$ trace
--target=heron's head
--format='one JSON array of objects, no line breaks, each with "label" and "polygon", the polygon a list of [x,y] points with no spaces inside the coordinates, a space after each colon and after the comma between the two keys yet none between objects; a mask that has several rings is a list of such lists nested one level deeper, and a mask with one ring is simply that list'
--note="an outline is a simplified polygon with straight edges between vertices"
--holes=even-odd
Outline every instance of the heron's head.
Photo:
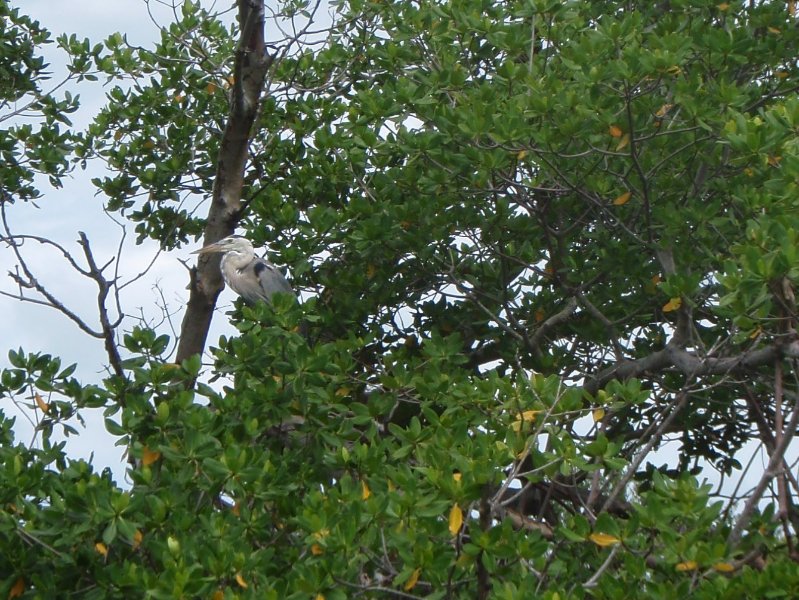
[{"label": "heron's head", "polygon": [[247,239],[241,236],[233,235],[224,238],[215,243],[206,246],[193,252],[193,254],[224,253],[231,252],[243,254],[254,254],[254,249],[252,243]]}]

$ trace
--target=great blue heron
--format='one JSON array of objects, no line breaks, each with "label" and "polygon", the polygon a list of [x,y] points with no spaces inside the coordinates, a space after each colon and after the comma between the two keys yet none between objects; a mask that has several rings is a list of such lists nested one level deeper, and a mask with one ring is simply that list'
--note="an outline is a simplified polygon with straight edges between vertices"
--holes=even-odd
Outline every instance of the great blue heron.
[{"label": "great blue heron", "polygon": [[231,235],[196,251],[192,254],[202,254],[222,252],[221,269],[226,284],[236,292],[247,302],[252,304],[262,301],[269,302],[275,293],[286,293],[294,295],[294,290],[280,271],[270,262],[255,255],[254,248],[251,242],[242,236]]}]

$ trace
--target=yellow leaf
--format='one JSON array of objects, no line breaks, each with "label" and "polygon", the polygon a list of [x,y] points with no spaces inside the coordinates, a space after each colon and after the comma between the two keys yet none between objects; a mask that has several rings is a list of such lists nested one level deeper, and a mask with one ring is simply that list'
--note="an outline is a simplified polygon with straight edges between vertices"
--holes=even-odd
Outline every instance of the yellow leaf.
[{"label": "yellow leaf", "polygon": [[600,533],[593,533],[588,537],[592,542],[601,547],[606,547],[620,543],[620,539],[617,538],[608,534]]},{"label": "yellow leaf", "polygon": [[403,588],[405,592],[412,590],[416,585],[418,581],[421,572],[421,568],[416,568],[413,572],[410,577],[404,585]]},{"label": "yellow leaf", "polygon": [[345,397],[349,395],[351,390],[347,387],[346,386],[339,388],[334,394],[338,397]]},{"label": "yellow leaf", "polygon": [[226,78],[226,84],[227,82],[228,86],[232,86],[234,85],[236,81],[234,76],[232,75],[231,75]]},{"label": "yellow leaf", "polygon": [[367,481],[361,480],[362,486],[362,500],[364,501],[368,499],[371,495],[371,492],[366,482]]},{"label": "yellow leaf", "polygon": [[241,588],[246,589],[248,588],[248,585],[244,579],[240,572],[236,572],[235,579],[238,584]]},{"label": "yellow leaf", "polygon": [[456,536],[460,530],[462,526],[463,522],[463,514],[461,509],[457,503],[453,505],[453,506],[449,514],[448,522],[449,524],[449,530],[452,536]]},{"label": "yellow leaf", "polygon": [[613,200],[613,205],[618,206],[624,205],[630,200],[632,193],[629,191],[620,195]]},{"label": "yellow leaf", "polygon": [[157,451],[152,451],[146,446],[144,446],[142,454],[142,466],[148,466],[154,463],[160,459],[161,453]]},{"label": "yellow leaf", "polygon": [[134,550],[138,548],[140,545],[143,539],[143,535],[140,530],[137,529],[134,533],[132,546]]},{"label": "yellow leaf", "polygon": [[212,600],[224,600],[224,591],[221,589],[217,589],[212,596]]},{"label": "yellow leaf", "polygon": [[395,491],[396,489],[396,487],[391,480],[388,480],[387,483],[388,491],[391,492]]},{"label": "yellow leaf", "polygon": [[729,6],[729,4],[725,2],[717,5],[717,7],[720,11],[724,11],[728,10]]},{"label": "yellow leaf", "polygon": [[682,71],[680,67],[676,65],[673,66],[668,68],[667,71],[670,74],[675,76],[679,75],[683,72]]},{"label": "yellow leaf", "polygon": [[374,277],[377,272],[377,268],[372,264],[368,264],[366,270],[366,274],[368,279],[372,279]]},{"label": "yellow leaf", "polygon": [[527,156],[528,152],[525,150],[520,150],[517,154],[516,156],[517,160],[521,161],[522,160]]},{"label": "yellow leaf", "polygon": [[761,326],[758,326],[748,337],[751,339],[755,339],[759,337],[762,333],[762,331],[763,331]]},{"label": "yellow leaf", "polygon": [[206,87],[206,92],[210,94],[214,93],[217,89],[217,85],[213,82],[209,82]]},{"label": "yellow leaf", "polygon": [[313,533],[313,537],[317,540],[321,540],[327,537],[330,533],[328,529],[324,528]]},{"label": "yellow leaf", "polygon": [[683,572],[696,570],[698,566],[696,561],[690,560],[692,561],[687,561],[679,563],[675,567],[677,571]]},{"label": "yellow leaf", "polygon": [[117,130],[114,134],[114,139],[115,141],[119,141],[123,136],[124,134],[122,130]]},{"label": "yellow leaf", "polygon": [[665,104],[664,104],[656,111],[655,116],[661,118],[665,116],[671,109],[675,105],[667,103]]},{"label": "yellow leaf", "polygon": [[315,543],[311,547],[311,551],[312,555],[317,556],[318,556],[324,553],[323,549],[320,545]]},{"label": "yellow leaf", "polygon": [[729,573],[735,571],[735,566],[728,562],[719,562],[713,565],[714,570],[721,573]]},{"label": "yellow leaf", "polygon": [[240,515],[240,504],[237,500],[233,505],[231,509],[232,514],[237,517],[241,516]]},{"label": "yellow leaf", "polygon": [[744,173],[749,177],[751,177],[754,175],[754,171],[750,168],[748,167],[744,169]]},{"label": "yellow leaf", "polygon": [[105,557],[107,557],[108,551],[107,546],[103,543],[98,541],[95,545],[95,550],[100,554]]},{"label": "yellow leaf", "polygon": [[616,151],[620,151],[626,147],[630,142],[630,135],[628,134],[624,134],[624,135],[619,142],[616,147]]},{"label": "yellow leaf", "polygon": [[612,137],[617,138],[621,137],[623,133],[623,132],[619,127],[615,125],[611,125],[609,128],[609,133]]},{"label": "yellow leaf", "polygon": [[35,393],[34,398],[36,403],[40,410],[46,414],[49,412],[50,407],[48,403],[44,401],[39,393]]},{"label": "yellow leaf", "polygon": [[602,420],[605,415],[605,411],[604,409],[600,407],[601,408],[596,408],[592,413],[592,415],[594,422],[598,422]]},{"label": "yellow leaf", "polygon": [[25,590],[25,582],[23,578],[19,577],[9,591],[8,596],[8,600],[11,600],[18,597],[22,596]]},{"label": "yellow leaf", "polygon": [[517,432],[521,431],[522,425],[526,422],[532,423],[536,418],[537,414],[541,412],[540,410],[529,410],[527,411],[523,411],[511,425],[512,429]]},{"label": "yellow leaf", "polygon": [[768,27],[768,31],[772,33],[772,34],[779,35],[781,34],[781,30],[777,28],[773,27],[769,26],[771,27]]},{"label": "yellow leaf", "polygon": [[682,302],[680,297],[676,297],[670,299],[662,308],[662,312],[671,312],[677,310],[681,307]]},{"label": "yellow leaf", "polygon": [[775,76],[780,79],[784,79],[788,77],[788,73],[783,70],[779,70],[775,72]]},{"label": "yellow leaf", "polygon": [[315,596],[314,600],[325,600],[325,596],[323,594],[319,593]]},{"label": "yellow leaf", "polygon": [[455,472],[454,474],[453,472],[453,477],[454,481],[459,482],[460,482],[462,478],[462,474],[459,472]]},{"label": "yellow leaf", "polygon": [[767,159],[768,164],[773,167],[778,167],[781,161],[782,157],[780,156],[769,155]]}]

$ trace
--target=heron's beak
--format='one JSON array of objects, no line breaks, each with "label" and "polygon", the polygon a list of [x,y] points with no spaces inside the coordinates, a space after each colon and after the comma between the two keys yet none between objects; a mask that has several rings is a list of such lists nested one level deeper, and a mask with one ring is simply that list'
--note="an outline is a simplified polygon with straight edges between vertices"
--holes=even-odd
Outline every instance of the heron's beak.
[{"label": "heron's beak", "polygon": [[222,251],[218,243],[209,244],[209,245],[192,252],[192,254],[206,254],[211,253],[218,252]]}]

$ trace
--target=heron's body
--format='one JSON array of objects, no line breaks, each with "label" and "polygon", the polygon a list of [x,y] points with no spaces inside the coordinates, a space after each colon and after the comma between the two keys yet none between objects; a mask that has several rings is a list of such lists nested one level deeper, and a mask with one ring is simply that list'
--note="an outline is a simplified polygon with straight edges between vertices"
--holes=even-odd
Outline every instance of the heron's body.
[{"label": "heron's body", "polygon": [[228,236],[195,252],[201,254],[217,252],[225,252],[221,261],[221,271],[226,284],[243,298],[247,303],[256,303],[260,301],[269,302],[275,293],[285,293],[294,295],[294,290],[277,267],[268,261],[255,255],[254,249],[250,241],[240,236]]}]

